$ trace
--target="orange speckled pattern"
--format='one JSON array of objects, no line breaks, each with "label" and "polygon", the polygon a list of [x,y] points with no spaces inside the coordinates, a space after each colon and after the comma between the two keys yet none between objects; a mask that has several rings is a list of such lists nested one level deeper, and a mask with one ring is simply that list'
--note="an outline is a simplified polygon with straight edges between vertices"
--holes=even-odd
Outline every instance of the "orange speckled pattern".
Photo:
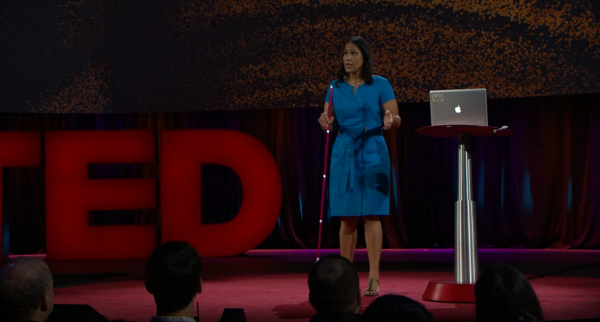
[{"label": "orange speckled pattern", "polygon": [[406,0],[402,1],[382,0],[367,1],[351,0],[172,0],[124,1],[49,0],[42,4],[23,1],[6,0],[0,6],[0,46],[0,112],[91,113],[254,109],[322,106],[327,85],[334,77],[344,40],[350,35],[361,35],[371,43],[379,75],[389,79],[400,102],[427,102],[429,89],[486,87],[490,98],[543,96],[600,92],[600,2],[587,0],[521,1],[497,0]]}]

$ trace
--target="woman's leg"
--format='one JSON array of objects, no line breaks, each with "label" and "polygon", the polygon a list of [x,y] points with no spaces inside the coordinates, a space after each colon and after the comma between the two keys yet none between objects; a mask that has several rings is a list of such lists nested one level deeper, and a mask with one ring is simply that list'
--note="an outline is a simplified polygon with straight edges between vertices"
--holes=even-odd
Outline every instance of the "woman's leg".
[{"label": "woman's leg", "polygon": [[341,226],[339,235],[340,243],[340,255],[346,258],[352,262],[354,257],[354,253],[357,241],[357,229],[358,217],[341,217]]},{"label": "woman's leg", "polygon": [[383,235],[381,223],[379,216],[366,216],[363,217],[365,229],[365,239],[368,253],[369,263],[369,278],[374,280],[371,289],[378,292],[372,292],[366,295],[378,295],[379,285],[379,269]]}]

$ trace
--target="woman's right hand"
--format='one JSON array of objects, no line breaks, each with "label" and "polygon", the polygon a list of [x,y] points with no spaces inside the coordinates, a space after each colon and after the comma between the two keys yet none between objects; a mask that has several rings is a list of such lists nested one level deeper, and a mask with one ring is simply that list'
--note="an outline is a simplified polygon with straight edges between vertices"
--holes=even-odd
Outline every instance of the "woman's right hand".
[{"label": "woman's right hand", "polygon": [[328,126],[329,125],[334,122],[334,117],[332,116],[328,118],[327,113],[323,112],[320,116],[318,120],[322,130],[326,131]]}]

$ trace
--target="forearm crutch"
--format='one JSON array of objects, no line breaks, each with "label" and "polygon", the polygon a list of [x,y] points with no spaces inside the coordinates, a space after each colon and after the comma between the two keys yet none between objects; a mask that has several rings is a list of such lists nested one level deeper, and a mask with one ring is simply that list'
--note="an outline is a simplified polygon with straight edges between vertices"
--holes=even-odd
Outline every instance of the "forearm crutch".
[{"label": "forearm crutch", "polygon": [[327,120],[328,122],[326,130],[326,137],[323,175],[322,188],[321,201],[319,221],[318,239],[316,261],[320,260],[320,252],[322,233],[323,218],[325,194],[327,174],[328,154],[329,142],[330,130],[330,126],[329,122],[332,106],[333,106],[332,99],[333,86],[330,86],[329,101],[327,112]]}]

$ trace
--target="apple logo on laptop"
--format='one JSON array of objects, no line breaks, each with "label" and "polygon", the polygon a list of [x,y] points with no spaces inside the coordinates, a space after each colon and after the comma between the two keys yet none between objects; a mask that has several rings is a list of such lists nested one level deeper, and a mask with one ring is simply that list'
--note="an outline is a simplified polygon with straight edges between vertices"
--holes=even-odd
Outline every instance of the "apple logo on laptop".
[{"label": "apple logo on laptop", "polygon": [[457,113],[461,113],[461,108],[459,104],[456,108],[455,106],[455,112]]}]

